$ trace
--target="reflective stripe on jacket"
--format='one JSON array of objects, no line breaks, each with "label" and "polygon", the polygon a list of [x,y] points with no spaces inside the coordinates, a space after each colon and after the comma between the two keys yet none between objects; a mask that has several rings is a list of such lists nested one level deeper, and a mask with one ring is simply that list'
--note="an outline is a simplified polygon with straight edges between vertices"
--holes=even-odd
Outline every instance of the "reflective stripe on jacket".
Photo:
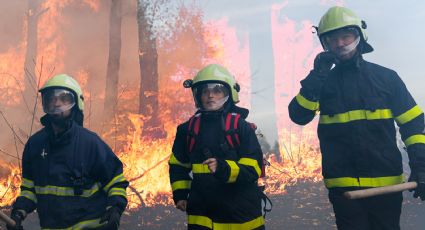
[{"label": "reflective stripe on jacket", "polygon": [[[261,210],[261,192],[257,185],[257,180],[261,174],[262,154],[255,132],[249,123],[244,120],[245,116],[238,120],[238,135],[240,142],[238,149],[233,149],[226,145],[227,143],[224,130],[222,126],[226,113],[219,112],[206,115],[202,114],[200,122],[200,131],[194,144],[193,151],[189,151],[187,143],[188,122],[178,125],[177,132],[169,162],[170,168],[170,180],[175,203],[181,200],[187,200],[188,224],[202,226],[211,229],[253,229],[264,226],[264,220]],[[202,163],[208,158],[216,158],[218,162],[217,170],[214,174],[209,170],[208,166]],[[205,154],[207,148],[209,153]]]},{"label": "reflective stripe on jacket", "polygon": [[[61,137],[53,140],[49,128],[44,128],[32,136],[30,138],[25,146],[22,163],[23,177],[20,194],[15,203],[13,208],[22,209],[29,213],[37,209],[42,229],[64,229],[80,227],[92,227],[99,226],[98,219],[105,211],[107,206],[116,206],[122,210],[126,207],[127,202],[125,189],[128,185],[128,181],[124,178],[122,164],[109,147],[95,134],[74,123]],[[76,182],[76,173],[82,173],[82,177]],[[82,166],[76,168],[77,164]]]},{"label": "reflective stripe on jacket", "polygon": [[[322,173],[325,179],[325,184],[328,188],[343,187],[377,187],[402,183],[404,179],[403,174],[401,154],[397,146],[395,121],[399,127],[402,139],[407,147],[411,163],[425,167],[425,152],[424,115],[408,91],[406,87],[396,72],[381,66],[365,61],[361,57],[348,63],[336,65],[326,80],[308,79],[318,77],[311,74],[301,82],[302,86],[300,92],[291,102],[289,106],[290,117],[294,122],[302,125],[311,121],[320,110],[318,129],[323,165]],[[309,87],[309,82],[316,84],[322,82],[323,85],[319,94],[311,90],[314,87]]]}]

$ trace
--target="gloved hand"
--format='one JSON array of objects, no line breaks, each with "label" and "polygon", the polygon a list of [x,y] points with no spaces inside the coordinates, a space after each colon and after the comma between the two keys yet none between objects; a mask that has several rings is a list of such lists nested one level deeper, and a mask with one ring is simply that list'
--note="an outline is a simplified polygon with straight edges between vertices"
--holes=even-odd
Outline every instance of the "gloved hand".
[{"label": "gloved hand", "polygon": [[26,212],[23,210],[13,209],[10,216],[15,222],[15,226],[6,225],[8,226],[6,226],[8,230],[23,230],[22,222],[25,218],[26,216]]},{"label": "gloved hand", "polygon": [[322,52],[317,55],[314,61],[314,71],[319,77],[323,78],[327,77],[332,67],[332,65],[336,63],[337,61],[336,56],[332,53],[328,51],[326,52]]},{"label": "gloved hand", "polygon": [[187,207],[187,200],[179,200],[176,205],[176,208],[184,212],[186,211]]},{"label": "gloved hand", "polygon": [[319,100],[321,90],[325,80],[328,76],[333,64],[337,62],[336,56],[330,52],[320,52],[316,57],[314,61],[314,67],[313,69],[304,80],[301,81],[302,88],[301,90],[301,94],[309,99],[314,101]]},{"label": "gloved hand", "polygon": [[106,230],[118,230],[120,222],[121,213],[118,207],[114,206],[112,206],[108,208],[107,209],[102,217],[101,216],[100,222],[101,224],[106,222],[106,224],[97,229]]},{"label": "gloved hand", "polygon": [[409,181],[413,181],[417,182],[417,187],[413,190],[414,192],[413,196],[416,198],[420,197],[420,198],[423,202],[425,199],[425,172],[417,172],[414,170],[412,170],[412,172],[410,176]]}]

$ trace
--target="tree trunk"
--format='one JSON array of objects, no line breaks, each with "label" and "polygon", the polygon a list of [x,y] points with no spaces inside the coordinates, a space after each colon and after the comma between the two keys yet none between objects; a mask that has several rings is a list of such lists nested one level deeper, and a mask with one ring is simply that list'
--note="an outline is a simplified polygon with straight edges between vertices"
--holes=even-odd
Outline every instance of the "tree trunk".
[{"label": "tree trunk", "polygon": [[37,77],[35,71],[35,67],[37,59],[37,53],[38,45],[37,41],[38,37],[38,20],[41,13],[39,11],[40,0],[28,0],[27,23],[27,41],[26,54],[24,64],[25,91],[24,94],[29,104],[32,105],[33,100],[35,100],[35,95],[37,91]]},{"label": "tree trunk", "polygon": [[106,83],[105,94],[104,109],[105,113],[105,120],[109,121],[114,118],[116,112],[116,108],[118,100],[118,85],[120,64],[121,46],[121,25],[122,21],[121,8],[121,0],[112,0],[111,3],[110,13],[109,46],[109,55],[107,67]]},{"label": "tree trunk", "polygon": [[163,127],[160,123],[158,113],[158,56],[156,44],[156,39],[153,34],[152,29],[152,22],[148,19],[146,14],[147,6],[146,2],[142,0],[138,0],[138,11],[137,15],[138,25],[139,47],[139,61],[141,78],[140,85],[140,91],[139,98],[140,96],[139,113],[146,117],[144,124],[142,135],[147,137],[158,138],[164,137],[165,135]]},{"label": "tree trunk", "polygon": [[[261,129],[270,141],[274,141],[278,139],[277,126],[277,121],[274,96],[275,98],[274,60],[271,33],[260,33],[257,31],[250,30],[249,36],[250,48],[250,59],[251,73],[257,72],[258,77],[252,78],[251,83],[252,89],[251,105],[252,115],[251,117]],[[271,13],[270,10],[267,12],[263,12],[256,14],[254,18],[261,23],[266,31],[271,31]],[[265,110],[269,113],[264,113]],[[260,115],[254,115],[256,114],[262,114]]]}]

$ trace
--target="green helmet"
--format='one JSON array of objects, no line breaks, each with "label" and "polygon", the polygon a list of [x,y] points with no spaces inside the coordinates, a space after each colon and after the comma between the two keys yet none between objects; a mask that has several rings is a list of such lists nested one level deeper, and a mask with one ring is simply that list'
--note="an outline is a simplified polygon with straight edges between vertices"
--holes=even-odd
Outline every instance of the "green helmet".
[{"label": "green helmet", "polygon": [[365,21],[361,20],[354,12],[347,8],[338,6],[334,6],[329,9],[322,17],[317,28],[318,35],[323,47],[326,48],[322,41],[323,35],[329,32],[344,28],[348,28],[352,27],[356,28],[359,32],[363,45],[362,53],[372,52],[373,50],[372,46],[366,42],[368,39],[365,29],[367,28]]},{"label": "green helmet", "polygon": [[[183,84],[185,88],[192,88],[192,92],[197,85],[204,83],[221,83],[225,85],[228,89],[230,91],[230,95],[232,100],[235,104],[239,102],[239,98],[238,93],[240,90],[240,86],[236,81],[233,75],[224,67],[217,64],[210,64],[205,67],[199,71],[193,79],[194,80],[185,80]],[[196,97],[195,102],[196,104]]]},{"label": "green helmet", "polygon": [[38,90],[43,94],[43,93],[46,89],[53,88],[60,88],[67,89],[71,91],[75,94],[75,96],[77,99],[77,104],[78,108],[82,113],[84,109],[84,99],[82,90],[78,83],[75,79],[70,76],[66,74],[58,74],[53,77],[46,82],[43,87]]}]

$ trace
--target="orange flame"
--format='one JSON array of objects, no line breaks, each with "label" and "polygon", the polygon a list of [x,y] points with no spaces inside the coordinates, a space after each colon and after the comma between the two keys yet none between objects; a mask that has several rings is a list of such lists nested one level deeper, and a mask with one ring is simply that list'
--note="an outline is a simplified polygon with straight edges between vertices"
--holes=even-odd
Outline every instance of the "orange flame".
[{"label": "orange flame", "polygon": [[[160,88],[158,95],[160,111],[159,118],[167,134],[166,138],[155,140],[141,135],[146,117],[136,114],[138,106],[138,86],[127,86],[119,96],[118,111],[113,129],[104,131],[103,137],[115,136],[116,143],[113,147],[124,164],[124,174],[131,183],[127,191],[130,209],[136,209],[141,207],[172,204],[167,162],[171,152],[176,126],[189,118],[195,110],[190,90],[184,89],[181,84],[184,79],[192,78],[195,73],[206,64],[214,62],[227,66],[241,85],[241,106],[250,108],[250,55],[248,35],[240,32],[236,35],[236,29],[230,26],[226,18],[204,24],[194,12],[191,20],[194,28],[176,35],[171,41],[158,44],[159,82]],[[279,154],[267,156],[272,166],[267,168],[266,191],[272,194],[281,194],[285,192],[285,186],[293,184],[306,179],[314,181],[320,180],[320,154],[312,127],[284,129],[289,126],[285,106],[298,89],[294,82],[298,82],[300,78],[306,75],[315,53],[321,48],[314,44],[309,27],[311,23],[307,21],[303,22],[301,31],[294,28],[297,23],[286,18],[282,21],[278,13],[285,5],[274,5],[272,9],[272,28],[275,63],[283,63],[276,66],[276,98],[279,133]],[[66,52],[60,26],[66,23],[61,13],[65,6],[75,4],[73,0],[59,1],[49,0],[44,2],[43,8],[48,9],[40,19],[39,26],[39,58],[43,55],[45,67],[54,68],[56,73],[66,69],[62,60]],[[7,194],[1,202],[9,205],[16,197],[19,183],[19,168],[9,165],[4,167],[8,169],[7,173],[0,175],[0,194]],[[9,50],[8,54],[0,54],[0,61],[7,60],[0,65],[0,72],[16,71],[22,74],[23,48]],[[77,71],[76,77],[81,84],[86,97],[89,83],[89,72],[84,69]],[[16,94],[18,86],[10,79],[0,82],[0,89],[8,89],[11,93]],[[84,0],[83,3],[87,5],[95,12],[99,9],[100,0]],[[104,90],[95,97],[104,98]],[[13,68],[8,65],[13,62],[17,63]],[[193,37],[201,37],[195,43]],[[4,92],[0,97],[6,97]]]},{"label": "orange flame", "polygon": [[21,176],[19,168],[13,165],[7,163],[3,161],[0,161],[0,179],[1,177],[0,184],[0,206],[2,207],[7,205],[11,205],[15,199],[18,195],[19,191],[19,187],[21,183]]}]

